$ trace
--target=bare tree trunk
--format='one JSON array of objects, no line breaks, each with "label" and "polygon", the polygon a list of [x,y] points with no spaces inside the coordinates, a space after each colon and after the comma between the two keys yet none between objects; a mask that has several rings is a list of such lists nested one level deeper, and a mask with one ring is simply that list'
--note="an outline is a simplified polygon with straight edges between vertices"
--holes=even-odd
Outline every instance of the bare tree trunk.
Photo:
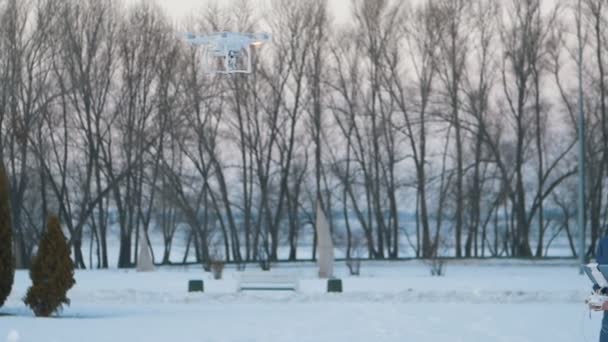
[{"label": "bare tree trunk", "polygon": [[440,27],[439,32],[439,52],[437,65],[440,77],[446,91],[449,110],[449,123],[454,126],[456,157],[455,204],[455,224],[454,228],[455,240],[455,257],[462,257],[462,237],[464,222],[464,180],[463,129],[462,125],[464,121],[461,117],[461,92],[464,68],[466,62],[468,49],[467,32],[464,31],[467,18],[464,17],[469,10],[470,1],[465,0],[443,0],[435,3],[435,24]]}]

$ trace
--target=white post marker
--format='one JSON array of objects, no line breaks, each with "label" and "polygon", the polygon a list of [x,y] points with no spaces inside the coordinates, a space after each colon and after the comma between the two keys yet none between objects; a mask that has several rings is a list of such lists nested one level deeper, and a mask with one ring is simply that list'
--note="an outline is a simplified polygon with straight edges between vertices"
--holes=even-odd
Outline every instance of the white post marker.
[{"label": "white post marker", "polygon": [[139,254],[137,262],[137,272],[151,272],[155,271],[154,262],[153,264],[152,256],[147,235],[147,234],[143,233],[144,237],[141,242]]},{"label": "white post marker", "polygon": [[333,275],[334,253],[334,248],[329,225],[328,221],[322,208],[320,201],[317,201],[316,216],[316,222],[315,227],[317,231],[317,261],[319,269],[319,278],[331,278]]}]

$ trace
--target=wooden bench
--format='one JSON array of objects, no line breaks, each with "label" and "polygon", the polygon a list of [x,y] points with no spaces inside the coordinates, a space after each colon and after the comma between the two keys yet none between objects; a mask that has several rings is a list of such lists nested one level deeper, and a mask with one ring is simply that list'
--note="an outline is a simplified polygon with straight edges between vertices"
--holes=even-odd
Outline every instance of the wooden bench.
[{"label": "wooden bench", "polygon": [[298,280],[294,275],[263,273],[242,273],[237,284],[237,289],[239,292],[244,291],[292,291],[296,292],[298,289]]}]

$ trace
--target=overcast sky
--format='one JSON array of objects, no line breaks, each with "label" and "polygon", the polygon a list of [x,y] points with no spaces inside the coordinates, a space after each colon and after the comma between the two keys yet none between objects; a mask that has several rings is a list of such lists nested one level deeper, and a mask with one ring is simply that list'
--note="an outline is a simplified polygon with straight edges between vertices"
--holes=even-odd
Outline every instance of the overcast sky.
[{"label": "overcast sky", "polygon": [[[154,1],[164,8],[165,8],[169,16],[174,20],[178,21],[189,15],[194,14],[200,9],[204,8],[205,4],[219,0],[156,0]],[[343,21],[347,19],[350,14],[350,4],[351,0],[329,0],[328,2],[332,13],[337,21]],[[253,3],[259,4],[260,8],[267,8],[269,1],[267,0],[246,0]],[[218,3],[225,4],[223,3],[229,4],[235,2],[235,0],[222,0]],[[136,2],[141,0],[122,0],[128,3]]]}]

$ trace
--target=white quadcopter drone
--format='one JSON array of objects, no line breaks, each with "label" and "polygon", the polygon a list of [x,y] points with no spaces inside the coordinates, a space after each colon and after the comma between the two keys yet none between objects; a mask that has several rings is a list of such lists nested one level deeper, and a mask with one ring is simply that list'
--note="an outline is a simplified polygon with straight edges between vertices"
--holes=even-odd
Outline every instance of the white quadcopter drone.
[{"label": "white quadcopter drone", "polygon": [[207,73],[214,74],[251,73],[252,65],[252,49],[263,44],[271,39],[270,33],[243,33],[219,32],[206,35],[198,35],[190,33],[185,34],[185,40],[189,43],[196,46],[203,46],[204,50],[203,60],[205,69]]}]

